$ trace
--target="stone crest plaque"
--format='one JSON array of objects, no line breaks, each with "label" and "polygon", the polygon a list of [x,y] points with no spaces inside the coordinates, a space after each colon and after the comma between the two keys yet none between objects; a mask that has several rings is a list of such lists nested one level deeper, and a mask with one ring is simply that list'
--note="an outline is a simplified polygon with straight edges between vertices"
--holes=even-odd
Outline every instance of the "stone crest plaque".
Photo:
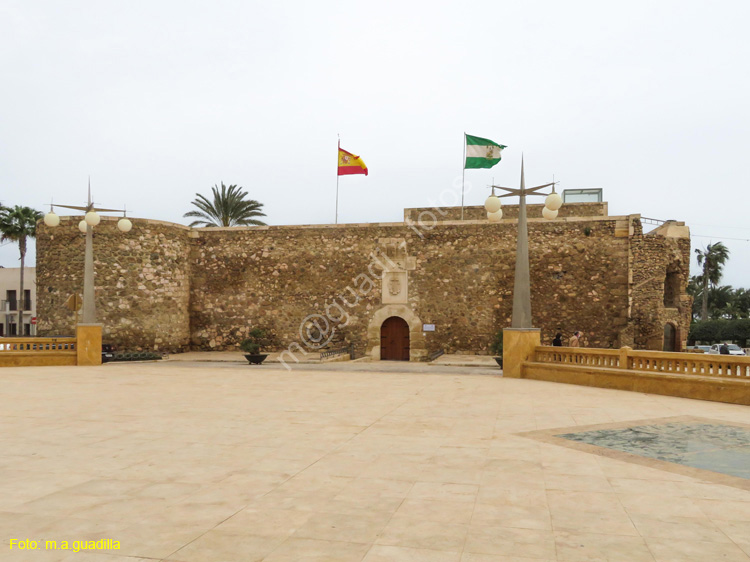
[{"label": "stone crest plaque", "polygon": [[408,296],[407,291],[407,271],[387,271],[383,273],[383,283],[382,300],[383,304],[403,304],[407,303]]}]

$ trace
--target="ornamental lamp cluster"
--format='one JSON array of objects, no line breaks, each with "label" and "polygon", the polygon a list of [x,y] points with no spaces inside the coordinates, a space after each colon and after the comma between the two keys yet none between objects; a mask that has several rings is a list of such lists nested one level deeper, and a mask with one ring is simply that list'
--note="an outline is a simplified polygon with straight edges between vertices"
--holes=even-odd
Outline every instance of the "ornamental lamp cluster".
[{"label": "ornamental lamp cluster", "polygon": [[117,209],[97,208],[92,201],[89,186],[88,203],[84,206],[75,206],[54,204],[50,204],[50,212],[45,215],[43,221],[47,227],[57,227],[60,223],[60,218],[54,211],[55,206],[85,212],[84,219],[79,222],[78,227],[81,232],[85,234],[84,272],[83,283],[82,324],[93,325],[96,321],[96,310],[94,294],[94,270],[93,247],[93,228],[101,222],[101,216],[96,212],[123,212],[123,217],[117,222],[117,227],[121,232],[126,233],[132,229],[132,222],[127,218],[125,209]]},{"label": "ornamental lamp cluster", "polygon": [[[500,222],[503,215],[501,198],[494,194],[496,186],[492,186],[492,194],[486,200],[484,205],[489,222],[496,223]],[[554,191],[554,184],[553,184],[551,193],[546,196],[545,205],[542,211],[542,216],[548,220],[554,220],[558,215],[559,210],[563,203],[562,197]]]},{"label": "ornamental lamp cluster", "polygon": [[[95,227],[101,222],[101,216],[93,209],[86,211],[84,219],[79,222],[78,227],[81,232],[85,234],[88,227]],[[51,227],[57,227],[60,223],[60,217],[54,212],[52,208],[55,205],[51,205],[50,211],[45,215],[43,220],[46,226]],[[132,228],[132,223],[124,214],[117,224],[117,228],[124,233],[129,232]],[[62,205],[57,206],[64,207]]]}]

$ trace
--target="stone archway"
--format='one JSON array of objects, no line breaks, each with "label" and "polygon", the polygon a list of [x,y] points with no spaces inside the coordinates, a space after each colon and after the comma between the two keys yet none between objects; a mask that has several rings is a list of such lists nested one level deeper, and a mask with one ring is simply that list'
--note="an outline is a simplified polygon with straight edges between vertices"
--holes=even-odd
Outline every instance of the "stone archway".
[{"label": "stone archway", "polygon": [[680,351],[679,346],[678,334],[676,326],[672,322],[667,322],[664,326],[663,351],[667,351],[671,352]]},{"label": "stone archway", "polygon": [[369,355],[373,360],[380,360],[381,344],[381,325],[389,318],[395,316],[403,319],[409,325],[409,338],[410,344],[409,361],[427,361],[427,353],[424,336],[422,330],[422,322],[407,305],[399,304],[390,304],[382,307],[375,312],[372,317],[368,326],[367,336]]},{"label": "stone archway", "polygon": [[397,316],[392,316],[385,320],[381,326],[381,349],[380,360],[406,361],[410,361],[410,338],[409,327],[405,320]]}]

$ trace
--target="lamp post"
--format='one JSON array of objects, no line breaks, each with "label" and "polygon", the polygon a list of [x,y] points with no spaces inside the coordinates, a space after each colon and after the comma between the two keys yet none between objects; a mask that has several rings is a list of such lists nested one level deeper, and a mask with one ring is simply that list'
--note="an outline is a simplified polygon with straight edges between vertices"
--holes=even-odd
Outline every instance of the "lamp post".
[{"label": "lamp post", "polygon": [[[86,235],[85,242],[82,321],[77,328],[78,365],[101,364],[101,325],[96,323],[96,314],[94,288],[93,228],[99,224],[101,219],[97,212],[123,212],[123,217],[118,222],[117,227],[122,232],[131,231],[132,223],[125,215],[126,211],[122,210],[95,207],[91,199],[91,194],[89,185],[88,200],[86,206],[78,206],[50,204],[50,212],[45,215],[44,224],[50,227],[58,227],[61,218],[53,212],[55,207],[85,211],[85,218],[78,225],[79,230]],[[82,325],[90,329],[81,330]]]},{"label": "lamp post", "polygon": [[[518,220],[518,229],[511,330],[504,330],[504,376],[520,376],[520,362],[528,358],[530,348],[540,343],[539,330],[532,328],[529,257],[528,252],[528,232],[526,208],[526,195],[546,196],[543,217],[547,220],[552,220],[557,217],[559,208],[563,205],[562,197],[554,191],[555,182],[529,188],[525,187],[524,165],[522,156],[520,189],[492,185],[492,193],[485,202],[488,220],[494,224],[502,219],[502,205],[500,198],[516,196],[520,197]],[[495,188],[507,192],[499,197],[495,195]],[[539,191],[552,186],[552,193],[540,193]]]}]

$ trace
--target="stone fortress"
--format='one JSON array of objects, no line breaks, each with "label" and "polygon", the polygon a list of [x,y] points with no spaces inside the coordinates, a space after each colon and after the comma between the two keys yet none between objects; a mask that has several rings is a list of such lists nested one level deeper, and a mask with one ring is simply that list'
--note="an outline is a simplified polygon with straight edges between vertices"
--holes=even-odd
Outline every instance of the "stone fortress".
[{"label": "stone fortress", "polygon": [[[267,329],[272,341],[269,349],[318,351],[352,345],[358,354],[375,358],[423,360],[433,351],[452,353],[487,353],[497,331],[510,326],[518,207],[505,204],[503,221],[489,224],[483,207],[467,207],[462,222],[459,207],[406,209],[403,223],[197,228],[153,220],[133,219],[133,230],[125,235],[116,230],[116,218],[104,217],[95,230],[94,247],[96,278],[97,321],[103,323],[103,340],[124,349],[143,349],[175,352],[190,350],[234,350],[251,328]],[[691,298],[686,294],[690,257],[689,229],[681,222],[669,221],[644,234],[640,215],[608,216],[607,203],[565,203],[555,221],[541,219],[541,205],[527,205],[533,322],[541,331],[542,344],[549,344],[559,330],[566,340],[574,330],[581,330],[588,347],[684,350],[690,320]],[[64,305],[70,294],[82,292],[84,240],[76,227],[80,217],[63,217],[60,227],[51,230],[40,223],[37,234],[38,335],[72,334],[75,318]]]}]

